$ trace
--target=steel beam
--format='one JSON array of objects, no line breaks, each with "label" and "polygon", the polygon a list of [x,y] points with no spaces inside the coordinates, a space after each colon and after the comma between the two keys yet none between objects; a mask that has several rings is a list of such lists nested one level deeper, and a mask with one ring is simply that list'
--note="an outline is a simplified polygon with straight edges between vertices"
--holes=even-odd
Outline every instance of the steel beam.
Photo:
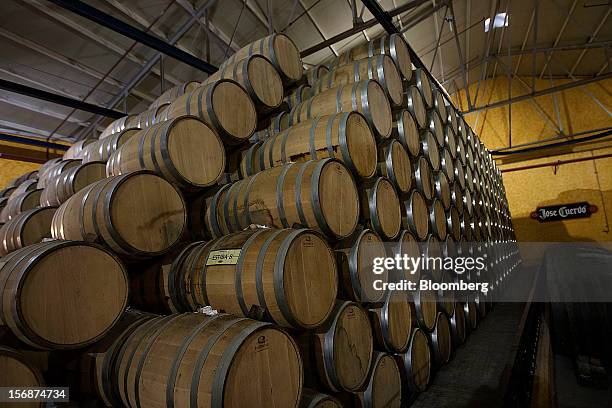
[{"label": "steel beam", "polygon": [[186,64],[209,74],[216,72],[218,68],[176,47],[165,42],[154,36],[136,28],[97,9],[79,0],[47,0],[67,10],[129,38],[145,45]]},{"label": "steel beam", "polygon": [[125,114],[118,111],[102,107],[75,99],[34,88],[2,79],[0,79],[0,88],[10,92],[16,93],[58,104],[80,110],[116,119],[123,117]]},{"label": "steel beam", "polygon": [[[0,35],[18,44],[60,63],[99,80],[102,80],[110,85],[118,87],[124,86],[121,82],[114,79],[92,68],[85,65],[78,61],[66,57],[46,47],[44,47],[32,41],[7,30],[0,28]],[[154,98],[144,92],[136,91],[133,94],[146,101],[153,102]]]},{"label": "steel beam", "polygon": [[[87,27],[78,23],[37,0],[16,0],[21,2],[24,6],[29,7],[43,14],[65,26],[70,30],[98,44],[102,47],[114,53],[122,58],[126,58],[138,66],[145,64],[145,60],[136,55],[132,52],[92,31]],[[182,81],[175,77],[168,76],[165,78],[175,85],[179,85]],[[156,68],[151,71],[155,74],[159,76],[159,71]]]},{"label": "steel beam", "polygon": [[[65,113],[61,113],[48,108],[49,107],[35,105],[28,103],[24,101],[13,98],[7,98],[1,95],[0,96],[0,102],[33,112],[37,114],[63,120],[65,117]],[[70,118],[67,122],[83,127],[89,126],[91,123],[82,121],[75,118]]]},{"label": "steel beam", "polygon": [[[591,35],[587,41],[587,44],[592,44],[601,29],[608,18],[612,11],[612,6],[609,6],[607,10],[602,19]],[[586,53],[587,49],[585,47],[582,51],[570,70],[570,75],[572,75],[580,63]]]},{"label": "steel beam", "polygon": [[[327,39],[325,35],[319,25],[315,20],[310,13],[310,9],[304,4],[303,0],[299,0],[299,4],[304,10],[308,18],[311,22],[323,40],[323,42],[327,41]],[[328,46],[329,48],[335,56],[338,56],[339,54],[330,43]]]},{"label": "steel beam", "polygon": [[[557,35],[553,44],[553,48],[557,46],[574,11],[577,4],[578,0],[574,0],[571,7],[567,14],[563,24]],[[542,79],[552,57],[552,53],[549,53],[546,60],[541,72],[538,78]]]},{"label": "steel beam", "polygon": [[[313,54],[327,47],[343,40],[380,23],[378,21],[375,17],[363,23],[357,25],[352,28],[334,36],[314,46],[308,48],[300,53],[302,57],[305,57]],[[431,0],[414,0],[386,13],[391,17],[393,17],[408,11],[423,4],[427,3]],[[441,6],[446,5],[446,2],[444,2],[437,6]]]},{"label": "steel beam", "polygon": [[[511,49],[509,55],[512,56],[519,56],[532,53],[532,52],[539,53],[547,53],[563,51],[568,51],[581,50],[603,48],[607,47],[612,45],[612,40],[606,40],[608,41],[593,42],[589,43],[577,44],[570,44],[552,47],[546,47],[531,49],[525,49],[522,47],[519,49]],[[505,52],[501,53],[490,54],[492,56],[506,56],[509,54]]]},{"label": "steel beam", "polygon": [[[48,137],[44,134],[49,133],[49,131],[40,129],[30,126],[18,123],[11,122],[6,120],[0,120],[0,126],[5,128],[14,129],[23,132],[29,136],[41,138],[42,137]],[[58,138],[68,141],[71,140],[67,135],[58,134]]]},{"label": "steel beam", "polygon": [[538,91],[504,100],[478,107],[474,107],[473,110],[461,112],[465,114],[497,108],[507,105],[509,103],[516,103],[532,98],[551,94],[596,82],[610,78],[612,78],[612,71],[598,76],[568,83]]}]

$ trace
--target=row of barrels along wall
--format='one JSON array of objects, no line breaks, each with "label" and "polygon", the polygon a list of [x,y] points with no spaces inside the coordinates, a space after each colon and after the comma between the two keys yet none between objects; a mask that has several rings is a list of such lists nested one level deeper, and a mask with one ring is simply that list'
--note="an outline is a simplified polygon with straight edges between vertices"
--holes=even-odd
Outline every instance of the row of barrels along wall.
[{"label": "row of barrels along wall", "polygon": [[[329,64],[303,71],[299,53],[288,37],[274,34],[246,47],[223,64],[219,72],[201,83],[193,81],[164,92],[148,111],[112,122],[97,140],[86,139],[73,145],[63,158],[48,162],[35,174],[26,174],[2,192],[8,210],[2,210],[1,249],[9,262],[0,269],[0,282],[8,289],[9,277],[31,260],[43,267],[55,259],[63,259],[56,270],[73,269],[84,253],[96,254],[78,283],[94,281],[93,270],[116,270],[96,285],[104,285],[115,295],[92,326],[58,337],[51,326],[31,324],[38,316],[15,315],[3,308],[2,319],[23,342],[43,350],[73,349],[78,370],[89,373],[81,388],[111,406],[158,403],[229,404],[245,396],[258,407],[272,400],[281,406],[326,406],[400,406],[426,388],[434,374],[486,314],[495,291],[457,300],[449,292],[383,293],[372,289],[371,258],[392,253],[492,253],[486,273],[466,277],[472,281],[490,281],[499,290],[519,261],[515,250],[500,253],[493,244],[515,240],[500,173],[483,145],[421,68],[413,70],[404,40],[399,36],[383,37],[344,53]],[[109,302],[95,296],[78,298],[82,310],[68,311],[70,305],[58,299],[45,306],[58,311],[57,323],[66,327],[83,318],[81,313]],[[202,383],[199,376],[218,367],[206,357],[218,346],[226,359],[244,352],[244,365],[222,369],[212,383]],[[239,386],[237,376],[264,369],[264,361],[287,370],[274,376],[262,371],[259,382]],[[159,353],[178,353],[169,367],[151,365]],[[230,314],[209,316],[189,313],[205,306]],[[36,272],[20,276],[39,291],[56,290],[36,285]],[[5,297],[7,304],[31,301],[35,293],[21,293],[22,300]],[[150,389],[150,378],[165,379],[159,390]],[[194,360],[194,350],[206,344],[207,353]],[[264,352],[263,360],[249,362],[249,354]],[[121,312],[127,303],[146,312]],[[184,339],[178,350],[168,346],[175,339]],[[290,337],[277,329],[278,325],[290,330]],[[258,331],[268,332],[260,345]],[[45,238],[60,240],[36,244]],[[65,260],[66,250],[75,253]]]}]

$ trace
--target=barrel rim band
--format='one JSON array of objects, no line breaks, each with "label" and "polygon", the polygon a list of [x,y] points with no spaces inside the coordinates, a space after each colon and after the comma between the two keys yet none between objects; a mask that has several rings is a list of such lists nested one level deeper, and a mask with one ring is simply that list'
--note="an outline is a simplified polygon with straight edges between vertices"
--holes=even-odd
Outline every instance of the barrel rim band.
[{"label": "barrel rim band", "polygon": [[290,226],[286,218],[284,207],[284,203],[282,187],[283,187],[285,178],[290,168],[297,164],[296,162],[292,162],[287,165],[282,169],[277,181],[276,192],[276,198],[278,211],[280,220],[283,227],[289,228]]},{"label": "barrel rim band", "polygon": [[303,226],[308,226],[308,223],[305,214],[303,206],[301,200],[301,195],[302,183],[303,175],[308,166],[310,165],[311,161],[300,164],[300,168],[297,174],[296,181],[296,186],[295,190],[296,198],[296,204],[298,215],[300,221]]},{"label": "barrel rim band", "polygon": [[[331,158],[327,158],[318,162],[311,176],[311,206],[317,223],[321,231],[326,235],[333,237],[338,237],[338,234],[331,229],[325,219],[320,200],[319,187],[321,174],[324,167],[329,164],[334,162],[341,164],[338,160]],[[351,180],[354,185],[354,181],[351,176]]]},{"label": "barrel rim band", "polygon": [[273,283],[275,291],[275,297],[281,313],[287,322],[294,328],[299,329],[304,327],[293,315],[285,294],[284,281],[284,274],[285,270],[284,266],[289,249],[291,245],[298,236],[306,232],[308,229],[299,229],[292,231],[285,237],[278,250],[275,261],[273,276],[274,276]]},{"label": "barrel rim band", "polygon": [[263,308],[267,317],[270,317],[263,286],[263,266],[268,249],[274,240],[282,233],[288,232],[284,229],[280,229],[272,232],[266,239],[262,245],[257,257],[255,274],[256,284],[256,290],[259,303],[259,306]]},{"label": "barrel rim band", "polygon": [[249,310],[246,304],[244,297],[242,286],[242,270],[243,268],[245,255],[251,245],[259,235],[260,235],[265,231],[269,231],[269,229],[258,229],[250,236],[247,239],[242,246],[241,250],[236,266],[236,271],[235,278],[234,282],[239,306],[244,316],[249,316]]},{"label": "barrel rim band", "polygon": [[316,151],[315,140],[315,132],[321,117],[322,116],[316,116],[318,117],[314,118],[311,124],[309,132],[309,144],[311,159],[316,160],[318,159]]},{"label": "barrel rim band", "polygon": [[325,132],[326,138],[326,146],[328,154],[330,158],[334,159],[335,157],[334,151],[332,143],[332,127],[334,123],[336,118],[341,115],[341,113],[337,113],[329,118],[328,118]]},{"label": "barrel rim band", "polygon": [[[340,120],[339,135],[339,140],[340,150],[344,164],[346,164],[349,169],[355,173],[353,174],[360,174],[350,154],[348,146],[347,129],[348,125],[348,121],[351,115],[355,114],[359,115],[363,117],[364,116],[357,112],[343,112]],[[331,133],[328,140],[328,147],[331,146]]]}]

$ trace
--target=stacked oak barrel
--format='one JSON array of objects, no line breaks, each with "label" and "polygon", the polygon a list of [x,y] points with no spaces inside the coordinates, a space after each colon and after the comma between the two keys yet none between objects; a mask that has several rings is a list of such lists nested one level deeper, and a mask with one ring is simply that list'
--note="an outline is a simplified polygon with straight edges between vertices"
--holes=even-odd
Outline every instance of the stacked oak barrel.
[{"label": "stacked oak barrel", "polygon": [[[1,192],[0,267],[0,320],[23,347],[45,350],[65,368],[48,380],[56,385],[77,377],[79,398],[92,397],[109,406],[239,406],[318,407],[325,406],[406,407],[485,316],[519,259],[512,245],[514,235],[500,172],[485,147],[423,69],[413,69],[407,44],[401,36],[384,37],[345,52],[333,61],[304,71],[298,49],[286,35],[276,33],[246,46],[223,63],[219,71],[202,82],[192,81],[166,91],[144,112],[114,121],[97,139],[76,142],[62,158],[46,162],[37,173],[24,174]],[[409,256],[486,256],[486,269],[461,278],[491,284],[489,292],[460,297],[448,291],[384,291],[373,288],[375,279],[389,282],[430,277],[438,282],[452,282],[458,278],[435,270],[409,274],[393,269],[373,274],[373,258],[405,254]],[[23,363],[25,358],[12,348],[4,353]]]}]

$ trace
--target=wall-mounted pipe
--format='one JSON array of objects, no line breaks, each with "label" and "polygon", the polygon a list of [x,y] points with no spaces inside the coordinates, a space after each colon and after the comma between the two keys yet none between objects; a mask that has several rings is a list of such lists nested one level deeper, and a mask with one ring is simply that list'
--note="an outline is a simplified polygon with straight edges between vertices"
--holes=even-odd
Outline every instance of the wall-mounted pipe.
[{"label": "wall-mounted pipe", "polygon": [[507,173],[511,172],[527,170],[546,167],[557,166],[574,163],[594,160],[612,157],[612,153],[607,153],[609,154],[605,154],[587,157],[565,160],[560,160],[549,162],[531,165],[517,167],[506,169],[501,169],[502,173]]}]

